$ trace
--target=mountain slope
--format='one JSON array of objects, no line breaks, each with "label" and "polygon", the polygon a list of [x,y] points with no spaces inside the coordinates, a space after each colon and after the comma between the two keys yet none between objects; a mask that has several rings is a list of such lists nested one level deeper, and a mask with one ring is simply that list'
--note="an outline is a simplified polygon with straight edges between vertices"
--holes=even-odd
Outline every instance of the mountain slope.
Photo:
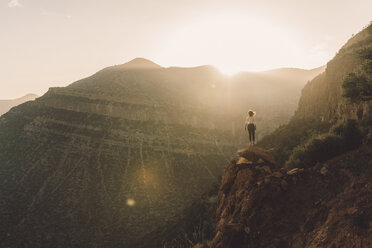
[{"label": "mountain slope", "polygon": [[[102,247],[159,247],[169,232],[183,218],[180,214],[214,184],[218,181],[224,163],[234,152],[238,144],[246,141],[242,130],[245,112],[251,106],[259,106],[260,102],[252,98],[247,101],[247,96],[253,95],[250,89],[265,79],[264,75],[257,76],[260,80],[254,81],[252,76],[230,80],[211,67],[206,66],[193,68],[163,68],[143,59],[138,59],[126,64],[106,68],[87,78],[78,81],[64,88],[52,88],[42,97],[14,108],[0,118],[0,195],[0,211],[3,217],[0,227],[0,237],[6,247],[83,247],[87,246]],[[261,108],[262,132],[269,129],[269,123],[274,118],[272,105],[287,111],[287,104],[280,105],[281,93],[279,83],[284,81],[280,78],[271,81],[273,98],[267,108]],[[269,91],[262,91],[255,94],[264,97]],[[272,126],[281,124],[277,121]]]},{"label": "mountain slope", "polygon": [[[0,207],[4,217],[1,227],[6,246],[19,247],[23,245],[65,247],[81,247],[89,244],[101,247],[116,247],[120,245],[127,247],[159,247],[164,230],[171,228],[179,213],[197,197],[203,193],[211,183],[215,183],[224,160],[224,153],[229,154],[233,148],[231,134],[223,125],[218,125],[223,117],[187,106],[174,105],[171,100],[151,92],[152,88],[150,83],[139,81],[145,85],[132,86],[124,83],[123,88],[128,87],[128,91],[123,90],[121,94],[111,95],[107,92],[114,84],[108,76],[97,85],[107,84],[106,93],[97,88],[94,80],[84,88],[73,85],[67,88],[53,89],[36,101],[27,103],[13,109],[0,119],[0,157],[2,162],[0,176],[2,201]],[[127,83],[137,84],[136,80]],[[141,90],[142,86],[149,91]]]}]

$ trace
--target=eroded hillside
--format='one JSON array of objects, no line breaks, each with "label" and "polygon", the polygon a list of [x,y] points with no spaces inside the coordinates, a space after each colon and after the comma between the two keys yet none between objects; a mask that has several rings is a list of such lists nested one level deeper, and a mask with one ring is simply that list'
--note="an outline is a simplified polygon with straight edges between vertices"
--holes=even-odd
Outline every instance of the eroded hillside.
[{"label": "eroded hillside", "polygon": [[[245,142],[243,123],[248,104],[247,95],[253,94],[248,90],[255,81],[232,83],[211,67],[183,68],[164,68],[143,59],[137,59],[127,64],[107,68],[87,78],[76,82],[65,88],[52,88],[42,97],[14,108],[0,118],[0,195],[0,212],[3,218],[0,224],[0,238],[6,247],[87,247],[159,247],[168,234],[185,219],[181,214],[218,181],[223,167],[241,142]],[[276,109],[262,110],[262,132],[281,123],[272,120],[275,116],[270,113]],[[277,99],[283,98],[277,84],[271,88]],[[303,75],[308,75],[306,71],[299,71]]]}]

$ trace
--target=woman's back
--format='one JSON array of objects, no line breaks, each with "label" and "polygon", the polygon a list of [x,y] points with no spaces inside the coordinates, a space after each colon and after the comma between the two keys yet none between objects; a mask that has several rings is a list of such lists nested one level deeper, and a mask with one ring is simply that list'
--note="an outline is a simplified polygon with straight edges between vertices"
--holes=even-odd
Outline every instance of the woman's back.
[{"label": "woman's back", "polygon": [[255,121],[254,116],[247,116],[246,121],[247,124],[256,124]]}]

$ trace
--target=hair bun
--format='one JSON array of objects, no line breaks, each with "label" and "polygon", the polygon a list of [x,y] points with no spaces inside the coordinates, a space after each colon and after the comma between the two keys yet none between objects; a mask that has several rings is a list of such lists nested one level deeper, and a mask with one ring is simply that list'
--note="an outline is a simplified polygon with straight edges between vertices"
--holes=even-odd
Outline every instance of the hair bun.
[{"label": "hair bun", "polygon": [[[248,109],[248,115],[251,116],[255,116],[256,114],[256,112],[250,109],[249,111]],[[251,115],[251,113],[252,113],[252,114]]]}]

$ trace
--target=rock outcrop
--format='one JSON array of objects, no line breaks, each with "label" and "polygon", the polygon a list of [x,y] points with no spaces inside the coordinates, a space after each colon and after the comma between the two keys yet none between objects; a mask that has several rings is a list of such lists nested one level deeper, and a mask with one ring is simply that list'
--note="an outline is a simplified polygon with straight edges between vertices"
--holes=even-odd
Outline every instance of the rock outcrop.
[{"label": "rock outcrop", "polygon": [[[364,146],[359,149],[350,152],[309,169],[293,169],[289,171],[278,169],[268,163],[261,165],[247,165],[243,167],[238,167],[235,159],[226,167],[219,193],[218,199],[216,235],[211,244],[211,248],[229,248],[284,247],[288,248],[343,247],[353,247],[362,248],[372,246],[372,184],[370,179],[372,175],[372,146]],[[260,157],[258,152],[256,156]]]}]

